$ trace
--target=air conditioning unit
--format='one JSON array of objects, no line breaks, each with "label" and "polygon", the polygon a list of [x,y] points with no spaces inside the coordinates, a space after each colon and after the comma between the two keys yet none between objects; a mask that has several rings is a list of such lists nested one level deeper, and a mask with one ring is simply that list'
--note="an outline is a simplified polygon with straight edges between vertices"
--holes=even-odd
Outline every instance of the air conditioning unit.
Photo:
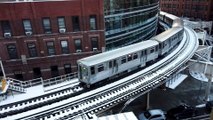
[{"label": "air conditioning unit", "polygon": [[65,33],[66,31],[66,29],[62,28],[60,29],[59,30],[60,33]]},{"label": "air conditioning unit", "polygon": [[4,32],[4,37],[6,38],[10,38],[11,37],[11,33],[10,32],[6,32],[5,34]]},{"label": "air conditioning unit", "polygon": [[82,50],[79,50],[79,49],[75,51],[78,53],[82,52]]},{"label": "air conditioning unit", "polygon": [[28,36],[31,36],[32,34],[32,32],[30,31],[28,31],[24,33]]},{"label": "air conditioning unit", "polygon": [[93,51],[96,52],[99,50],[97,48],[93,48]]}]

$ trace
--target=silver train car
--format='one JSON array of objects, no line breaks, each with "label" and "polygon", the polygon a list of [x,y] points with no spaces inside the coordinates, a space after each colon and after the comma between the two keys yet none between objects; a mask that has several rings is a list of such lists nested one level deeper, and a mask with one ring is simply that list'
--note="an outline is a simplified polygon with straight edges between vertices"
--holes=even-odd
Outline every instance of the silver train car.
[{"label": "silver train car", "polygon": [[134,44],[124,47],[113,50],[88,57],[81,59],[77,61],[78,67],[78,78],[81,83],[86,84],[88,88],[89,87],[94,84],[98,82],[103,81],[107,79],[112,78],[119,75],[124,73],[129,72],[138,68],[146,66],[147,62],[153,61],[157,59],[158,57],[165,56],[170,51],[174,49],[174,46],[177,46],[180,42],[180,41],[183,37],[184,29],[182,20],[177,17],[167,13],[163,12],[163,14],[159,15],[159,19],[160,19],[165,22],[166,22],[172,26],[172,28],[154,37],[149,40]]},{"label": "silver train car", "polygon": [[165,55],[175,47],[180,41],[183,37],[183,35],[184,29],[181,27],[175,27],[173,28],[172,28],[156,36],[151,38],[151,40],[155,40],[159,42],[159,54],[160,56],[164,56]]},{"label": "silver train car", "polygon": [[179,25],[183,26],[183,21],[178,17],[168,13],[161,11],[160,10],[159,18],[160,20],[166,23],[171,27],[179,27]]},{"label": "silver train car", "polygon": [[88,87],[93,84],[103,80],[107,78],[110,78],[116,75],[120,74],[124,72],[129,72],[139,67],[141,67],[145,66],[148,61],[154,60],[158,58],[158,42],[156,41],[149,40],[142,42],[131,45],[114,50],[106,52],[92,56],[85,58],[81,59],[77,61],[78,65],[79,73],[78,71],[79,80],[80,82],[85,83]]}]

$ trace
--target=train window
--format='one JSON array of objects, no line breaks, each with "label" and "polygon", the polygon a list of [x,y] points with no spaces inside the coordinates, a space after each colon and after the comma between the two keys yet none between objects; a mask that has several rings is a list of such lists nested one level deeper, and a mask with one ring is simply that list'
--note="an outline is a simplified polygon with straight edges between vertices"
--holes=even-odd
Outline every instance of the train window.
[{"label": "train window", "polygon": [[117,66],[117,63],[115,59],[113,62],[113,65],[114,67]]},{"label": "train window", "polygon": [[162,43],[163,45],[163,49],[166,45],[166,43]]},{"label": "train window", "polygon": [[132,55],[128,55],[128,61],[131,61],[132,59]]},{"label": "train window", "polygon": [[162,44],[159,44],[159,49],[163,48],[162,47]]},{"label": "train window", "polygon": [[102,65],[104,64],[98,66],[98,72],[104,71],[104,66]]},{"label": "train window", "polygon": [[138,57],[137,53],[134,53],[133,58],[133,59],[137,59]]},{"label": "train window", "polygon": [[143,51],[145,52],[145,55],[147,55],[147,50]]},{"label": "train window", "polygon": [[165,41],[164,47],[168,46],[167,45],[167,43]]},{"label": "train window", "polygon": [[154,48],[152,48],[151,50],[150,48],[150,53],[153,53],[154,52]]},{"label": "train window", "polygon": [[126,63],[126,57],[122,57],[121,64],[122,64]]},{"label": "train window", "polygon": [[92,76],[94,73],[95,75],[95,69],[93,65],[91,68],[90,68]]},{"label": "train window", "polygon": [[109,61],[109,68],[112,68],[112,61]]},{"label": "train window", "polygon": [[157,45],[155,49],[156,49],[157,52],[158,50],[158,46]]}]

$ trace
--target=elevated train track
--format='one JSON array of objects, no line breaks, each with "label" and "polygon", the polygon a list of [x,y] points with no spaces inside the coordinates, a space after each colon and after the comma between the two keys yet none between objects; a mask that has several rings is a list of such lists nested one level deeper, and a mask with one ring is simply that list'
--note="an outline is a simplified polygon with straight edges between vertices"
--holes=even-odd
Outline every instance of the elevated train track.
[{"label": "elevated train track", "polygon": [[[44,120],[49,119],[73,119],[80,116],[89,116],[93,114],[97,114],[102,112],[118,104],[123,101],[125,101],[137,95],[142,95],[163,84],[167,81],[170,75],[177,71],[192,57],[198,46],[197,36],[195,32],[189,28],[185,27],[184,38],[176,49],[171,53],[161,60],[145,69],[139,72],[113,83],[107,85],[103,87],[84,93],[80,94],[76,96],[68,97],[65,99],[58,100],[54,102],[49,102],[46,98],[46,105],[42,106],[17,114],[9,115],[4,117],[3,119],[44,119]],[[61,96],[68,93],[66,92],[62,92]],[[55,99],[55,97],[52,98]]]}]

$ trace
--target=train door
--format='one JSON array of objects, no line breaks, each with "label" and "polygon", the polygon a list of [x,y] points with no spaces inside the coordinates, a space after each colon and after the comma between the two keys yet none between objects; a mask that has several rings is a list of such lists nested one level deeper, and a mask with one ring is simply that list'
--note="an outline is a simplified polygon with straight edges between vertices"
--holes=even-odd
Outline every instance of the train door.
[{"label": "train door", "polygon": [[146,61],[146,56],[145,51],[141,51],[140,63],[141,62],[143,65]]},{"label": "train door", "polygon": [[172,43],[172,42],[174,38],[174,36],[172,36],[169,40],[169,50],[172,46],[171,47]]},{"label": "train door", "polygon": [[117,73],[118,69],[118,65],[117,60],[113,60],[112,64],[113,62],[112,67],[112,71],[113,73]]},{"label": "train door", "polygon": [[147,50],[144,50],[145,61],[147,61]]},{"label": "train door", "polygon": [[108,65],[109,64],[110,75],[111,74],[113,73],[112,61],[109,61]]}]

